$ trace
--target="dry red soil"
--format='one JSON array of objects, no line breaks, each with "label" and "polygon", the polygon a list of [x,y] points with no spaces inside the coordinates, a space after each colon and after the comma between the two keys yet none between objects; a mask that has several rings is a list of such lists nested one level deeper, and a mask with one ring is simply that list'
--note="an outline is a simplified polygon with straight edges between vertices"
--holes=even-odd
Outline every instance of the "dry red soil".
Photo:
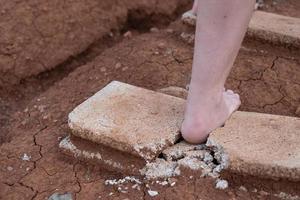
[{"label": "dry red soil", "polygon": [[[86,20],[94,21],[99,18],[105,20],[88,25],[92,27],[85,27],[86,22],[82,21],[83,26],[73,33],[77,37],[90,37],[81,44],[78,38],[67,42],[64,35],[52,48],[43,48],[39,46],[31,47],[32,42],[28,42],[27,48],[20,47],[20,56],[29,52],[34,59],[49,63],[40,69],[39,64],[31,64],[20,57],[21,67],[14,65],[14,70],[2,71],[4,75],[0,89],[0,199],[46,199],[55,192],[61,193],[70,192],[74,199],[147,199],[145,184],[140,191],[133,190],[126,194],[118,193],[115,188],[103,185],[106,179],[122,177],[120,174],[112,173],[95,166],[70,159],[59,152],[58,145],[59,141],[68,134],[67,121],[67,115],[72,109],[113,80],[117,80],[155,90],[163,87],[172,86],[186,87],[190,78],[193,48],[179,37],[184,28],[178,20],[169,26],[165,25],[177,16],[180,9],[166,2],[165,8],[159,11],[142,1],[141,8],[137,9],[136,3],[128,3],[127,7],[136,9],[127,19],[118,19],[128,15],[115,14],[110,17],[103,17],[102,10],[110,9],[115,0],[110,3],[104,3],[99,11],[95,11],[98,15],[89,15]],[[296,116],[297,109],[300,104],[300,58],[299,49],[290,49],[246,38],[226,84],[226,88],[231,88],[241,95],[242,103],[241,110]],[[283,190],[299,195],[300,188],[293,183],[288,183],[284,186],[278,181],[261,180],[230,175],[233,189],[227,191],[226,196],[222,193],[205,186],[205,192],[195,192],[196,188],[200,188],[204,185],[211,185],[210,180],[193,180],[183,177],[177,181],[182,181],[182,187],[164,189],[164,193],[155,199],[250,199],[254,198],[253,193],[236,190],[240,185],[245,184],[245,179],[250,179],[249,188],[254,187],[261,191],[267,191],[274,194]],[[56,36],[56,29],[50,26],[45,28],[45,33],[39,31],[35,34],[29,33],[20,35],[38,40],[49,33],[49,43],[60,35]],[[279,13],[293,13],[295,9],[292,5],[300,6],[297,0],[291,0],[286,3],[282,3],[288,11],[281,9]],[[23,3],[16,1],[11,1],[13,5],[20,9],[19,14],[26,13]],[[145,16],[139,14],[149,7],[153,10],[146,16],[151,16],[150,20],[145,20]],[[156,25],[162,28],[158,31],[149,32],[149,27]],[[123,4],[118,7],[113,7],[117,13],[129,12],[122,10]],[[133,36],[125,38],[121,35],[129,29]],[[35,57],[38,53],[29,49],[44,49],[40,56]],[[55,10],[47,3],[43,3],[43,9]],[[27,161],[21,160],[25,153],[31,158]],[[263,199],[277,199],[270,197],[264,197],[263,193],[258,195]],[[70,49],[60,53],[66,44]],[[20,17],[11,18],[14,24]],[[114,22],[104,21],[108,18],[113,18]],[[166,10],[171,10],[166,15],[161,14]],[[106,27],[99,31],[93,31],[100,27]],[[62,25],[69,34],[68,26]],[[180,5],[179,1],[174,1],[176,5]],[[109,197],[110,191],[115,194]],[[8,60],[13,56],[9,53]],[[92,32],[86,34],[83,30]],[[7,83],[14,77],[12,83]],[[61,18],[54,18],[60,22]],[[15,75],[13,71],[19,71]],[[24,28],[19,30],[28,31]]]}]

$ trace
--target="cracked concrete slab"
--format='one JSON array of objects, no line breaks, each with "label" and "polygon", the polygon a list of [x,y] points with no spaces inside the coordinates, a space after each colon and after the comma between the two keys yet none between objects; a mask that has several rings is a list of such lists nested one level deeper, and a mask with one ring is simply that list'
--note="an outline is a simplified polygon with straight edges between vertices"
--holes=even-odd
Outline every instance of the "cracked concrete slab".
[{"label": "cracked concrete slab", "polygon": [[60,142],[59,146],[62,152],[79,160],[86,161],[99,165],[103,168],[105,168],[111,171],[117,171],[126,174],[139,175],[139,170],[143,168],[146,162],[142,159],[120,151],[91,142],[71,135],[65,138]]},{"label": "cracked concrete slab", "polygon": [[256,176],[276,179],[281,178],[296,181],[300,181],[300,120],[299,118],[275,115],[246,112],[240,112],[238,111],[232,115],[230,119],[226,122],[225,127],[219,128],[210,135],[209,139],[222,146],[224,150],[229,156],[230,163],[229,170],[242,174],[248,174]]},{"label": "cracked concrete slab", "polygon": [[300,46],[300,19],[271,13],[260,11],[255,11],[249,25],[248,31],[248,35],[264,39],[273,42],[277,42],[290,45],[296,46]]},{"label": "cracked concrete slab", "polygon": [[113,81],[101,90],[73,110],[69,115],[69,126],[73,135],[80,137],[87,140],[92,141],[98,144],[105,145],[123,152],[137,156],[146,160],[152,160],[167,147],[175,143],[180,136],[179,132],[182,121],[184,109],[184,99],[171,96],[119,82]]}]

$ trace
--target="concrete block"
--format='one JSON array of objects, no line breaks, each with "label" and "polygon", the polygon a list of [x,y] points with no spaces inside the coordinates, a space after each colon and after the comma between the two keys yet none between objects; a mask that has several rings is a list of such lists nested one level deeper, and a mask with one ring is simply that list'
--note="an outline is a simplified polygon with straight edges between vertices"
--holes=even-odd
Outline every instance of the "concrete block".
[{"label": "concrete block", "polygon": [[224,149],[225,153],[229,155],[229,170],[242,174],[248,174],[261,177],[262,178],[272,178],[276,179],[281,178],[297,181],[300,181],[300,118],[248,112],[237,112],[226,122],[225,127],[219,128],[212,133],[209,138],[209,141],[221,145]]},{"label": "concrete block", "polygon": [[168,86],[170,87],[162,88],[158,90],[157,91],[165,94],[177,97],[184,99],[187,99],[188,94],[188,90],[187,90],[184,88],[173,86]]},{"label": "concrete block", "polygon": [[269,41],[277,43],[281,43],[299,47],[300,45],[300,18],[295,18],[276,14],[260,11],[255,11],[249,25],[247,35],[263,39]]},{"label": "concrete block", "polygon": [[152,160],[166,148],[174,143],[180,136],[179,130],[183,119],[184,105],[185,101],[182,99],[119,82],[113,81],[101,90],[73,110],[69,115],[69,126],[73,135],[123,152],[143,158],[145,160]]},{"label": "concrete block", "polygon": [[90,163],[99,165],[104,168],[110,171],[115,171],[126,174],[133,175],[140,175],[139,171],[145,166],[146,162],[141,158],[136,157],[114,149],[85,140],[81,138],[72,135],[65,138],[61,141],[59,145],[60,149],[63,153],[82,161],[86,161]]}]

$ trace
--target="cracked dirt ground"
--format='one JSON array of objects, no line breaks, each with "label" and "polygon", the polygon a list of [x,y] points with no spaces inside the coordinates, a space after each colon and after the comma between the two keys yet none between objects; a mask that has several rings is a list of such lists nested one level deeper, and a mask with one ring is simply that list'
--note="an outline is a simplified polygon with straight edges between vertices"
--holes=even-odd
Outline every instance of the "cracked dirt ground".
[{"label": "cracked dirt ground", "polygon": [[[172,85],[185,87],[189,80],[192,58],[192,47],[181,40],[174,27],[174,33],[170,33],[168,29],[153,33],[140,34],[115,45],[105,50],[91,62],[78,68],[44,92],[32,99],[23,110],[14,113],[7,127],[6,140],[1,146],[1,196],[14,195],[16,199],[43,199],[55,192],[72,192],[78,199],[87,193],[92,196],[110,194],[103,184],[106,177],[114,177],[119,175],[104,171],[93,166],[69,160],[58,151],[58,143],[68,133],[67,126],[67,115],[74,107],[100,89],[112,80],[118,80],[152,89],[156,89]],[[295,50],[291,50],[260,43],[252,40],[246,40],[240,52],[234,68],[227,83],[227,88],[232,88],[241,94],[243,103],[241,110],[264,112],[294,116],[300,97],[300,72],[298,68],[300,61],[300,57]],[[25,162],[21,159],[25,152],[31,159]],[[141,196],[137,191],[134,195]]]},{"label": "cracked dirt ground", "polygon": [[[125,38],[119,42],[118,36],[114,36],[113,42],[104,48],[100,48],[99,55],[92,59],[69,61],[70,70],[60,68],[41,74],[41,79],[26,80],[22,83],[29,85],[24,90],[29,92],[20,93],[23,100],[15,101],[19,91],[13,89],[8,92],[1,91],[2,97],[0,103],[2,111],[8,115],[3,116],[0,138],[0,199],[46,199],[55,192],[61,193],[68,192],[72,194],[75,199],[96,199],[100,196],[104,199],[147,199],[144,184],[140,191],[135,190],[127,194],[117,193],[114,189],[104,185],[105,180],[123,177],[119,174],[106,171],[96,166],[74,161],[63,155],[59,152],[58,145],[59,141],[68,134],[67,123],[67,115],[73,108],[113,80],[117,80],[155,90],[163,87],[172,86],[186,87],[190,76],[193,48],[180,38],[181,23],[176,22],[168,28],[157,32],[141,33],[134,33],[131,38]],[[260,41],[246,39],[243,44],[233,70],[225,86],[240,93],[243,103],[240,110],[253,111],[294,116],[300,103],[300,60],[299,49],[290,49],[266,44]],[[166,189],[166,193],[181,196],[184,190],[187,199],[195,199],[203,195],[193,193],[196,187],[202,187],[207,180],[198,181],[182,180],[194,186],[190,188],[179,188],[178,193],[171,188]],[[264,181],[255,180],[260,190],[264,190]],[[228,194],[228,197],[239,196],[238,192]],[[233,184],[237,187],[242,181],[235,180]],[[251,194],[245,194],[244,199],[251,199]],[[172,195],[160,198],[172,199]],[[36,91],[32,92],[37,86],[42,86]],[[115,196],[109,196],[110,192],[114,192]],[[28,155],[28,159],[24,159],[24,154]],[[57,74],[62,74],[58,79]]]}]

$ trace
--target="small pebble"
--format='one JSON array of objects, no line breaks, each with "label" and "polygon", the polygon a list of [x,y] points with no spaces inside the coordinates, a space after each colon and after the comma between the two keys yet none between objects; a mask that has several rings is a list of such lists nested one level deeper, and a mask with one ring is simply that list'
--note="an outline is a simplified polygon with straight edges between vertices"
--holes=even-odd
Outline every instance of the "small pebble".
[{"label": "small pebble", "polygon": [[160,49],[164,49],[166,46],[166,44],[162,42],[161,41],[158,45],[158,46]]},{"label": "small pebble", "polygon": [[21,159],[24,161],[30,161],[31,157],[32,156],[29,156],[25,153],[24,153]]},{"label": "small pebble", "polygon": [[13,169],[13,167],[9,166],[7,168],[8,171],[12,171]]},{"label": "small pebble", "polygon": [[122,65],[119,61],[117,64],[116,62],[115,69],[118,69],[122,67]]},{"label": "small pebble", "polygon": [[155,33],[159,32],[159,29],[155,27],[152,27],[150,30],[150,32]]},{"label": "small pebble", "polygon": [[101,67],[100,70],[101,72],[105,72],[106,70],[106,68],[105,67]]},{"label": "small pebble", "polygon": [[166,32],[169,33],[174,33],[174,30],[172,29],[166,29]]},{"label": "small pebble", "polygon": [[122,71],[126,71],[128,68],[129,67],[124,67],[123,66]]},{"label": "small pebble", "polygon": [[226,180],[218,179],[216,182],[216,187],[215,185],[216,189],[220,189],[223,190],[227,188],[228,188],[228,182]]},{"label": "small pebble", "polygon": [[123,35],[125,38],[131,38],[132,36],[132,32],[130,31],[125,32]]},{"label": "small pebble", "polygon": [[148,190],[148,194],[152,197],[159,195],[158,194],[158,192],[156,191]]}]

